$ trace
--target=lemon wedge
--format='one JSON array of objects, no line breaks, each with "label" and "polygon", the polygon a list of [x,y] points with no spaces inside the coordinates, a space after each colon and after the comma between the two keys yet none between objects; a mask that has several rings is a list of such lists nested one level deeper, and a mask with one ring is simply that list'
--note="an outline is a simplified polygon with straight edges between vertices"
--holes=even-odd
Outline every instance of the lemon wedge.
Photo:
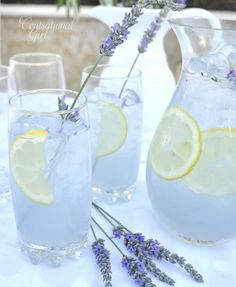
[{"label": "lemon wedge", "polygon": [[17,137],[16,137],[11,146],[10,157],[11,168],[13,177],[21,192],[31,200],[37,203],[45,205],[50,205],[53,201],[53,194],[51,189],[47,181],[45,173],[47,162],[46,164],[45,151],[45,141],[48,134],[46,130],[42,129],[32,129]]},{"label": "lemon wedge", "polygon": [[184,182],[195,192],[215,196],[221,196],[231,194],[236,192],[236,182],[235,178],[236,164],[236,129],[226,128],[216,128],[207,130],[202,133],[203,147],[201,156],[197,164],[191,172],[184,178]]},{"label": "lemon wedge", "polygon": [[111,103],[106,102],[101,100],[100,99],[97,103],[100,107],[101,118],[100,119],[100,131],[98,137],[96,152],[96,156],[99,157],[107,156],[114,153],[122,147],[126,139],[128,132],[128,123],[126,117],[121,109],[117,106]]},{"label": "lemon wedge", "polygon": [[152,168],[157,175],[165,179],[172,180],[181,178],[190,172],[197,162],[201,153],[201,133],[198,125],[191,115],[189,114],[181,108],[177,107],[173,107],[166,111],[156,131],[150,147],[149,156]]}]

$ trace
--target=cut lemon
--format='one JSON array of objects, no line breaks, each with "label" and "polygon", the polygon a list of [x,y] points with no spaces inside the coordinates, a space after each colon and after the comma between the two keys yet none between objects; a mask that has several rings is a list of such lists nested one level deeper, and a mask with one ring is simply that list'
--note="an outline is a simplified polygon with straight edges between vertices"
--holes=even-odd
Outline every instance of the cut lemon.
[{"label": "cut lemon", "polygon": [[156,132],[152,141],[149,154],[151,165],[155,173],[162,178],[171,180],[181,178],[190,172],[199,159],[201,152],[201,133],[197,123],[188,113],[181,108],[173,107],[166,111]]},{"label": "cut lemon", "polygon": [[235,177],[236,165],[236,129],[226,128],[220,128],[218,129],[211,129],[207,130],[202,133],[203,147],[201,156],[197,164],[192,171],[184,179],[185,183],[196,193],[202,193],[215,196],[221,196],[229,194],[236,192],[236,181]]},{"label": "cut lemon", "polygon": [[16,138],[13,142],[11,148],[10,157],[12,174],[15,181],[19,188],[22,192],[26,196],[31,200],[37,203],[48,205],[53,202],[53,194],[51,189],[47,181],[45,174],[46,167],[45,148],[45,142],[47,135],[47,131],[43,129],[32,129],[21,135]]},{"label": "cut lemon", "polygon": [[101,117],[100,120],[100,132],[98,138],[96,153],[96,157],[101,157],[109,155],[115,152],[121,148],[125,141],[128,133],[128,125],[127,120],[122,110],[118,107],[113,104],[101,100],[96,103],[100,106]]}]

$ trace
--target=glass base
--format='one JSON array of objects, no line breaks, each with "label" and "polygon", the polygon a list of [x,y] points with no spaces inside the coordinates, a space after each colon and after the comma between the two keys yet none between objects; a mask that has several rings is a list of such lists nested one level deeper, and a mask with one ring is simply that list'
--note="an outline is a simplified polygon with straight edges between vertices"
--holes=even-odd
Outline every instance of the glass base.
[{"label": "glass base", "polygon": [[83,243],[77,243],[71,244],[66,247],[62,248],[55,248],[47,247],[29,243],[20,243],[22,252],[28,256],[32,264],[37,265],[44,261],[55,267],[60,266],[63,260],[67,258],[71,260],[78,260],[81,256],[81,249],[85,247],[87,242],[87,238],[85,239]]},{"label": "glass base", "polygon": [[178,237],[182,240],[190,244],[200,246],[212,246],[216,244],[218,242],[214,241],[200,240],[193,239],[189,237],[185,236],[181,234],[177,234]]},{"label": "glass base", "polygon": [[129,187],[124,189],[125,188],[115,189],[105,189],[97,187],[93,187],[92,189],[93,193],[93,200],[95,201],[100,200],[104,201],[108,203],[115,203],[118,201],[127,201],[131,200],[136,190],[136,185],[133,185]]},{"label": "glass base", "polygon": [[5,203],[10,200],[11,196],[10,189],[9,191],[9,186],[8,175],[4,167],[1,167],[0,170],[0,203]]}]

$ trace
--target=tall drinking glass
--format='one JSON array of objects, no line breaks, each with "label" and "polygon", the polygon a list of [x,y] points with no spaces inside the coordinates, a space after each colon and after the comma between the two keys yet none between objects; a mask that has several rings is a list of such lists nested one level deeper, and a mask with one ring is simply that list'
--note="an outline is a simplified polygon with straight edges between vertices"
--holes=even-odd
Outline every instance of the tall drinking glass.
[{"label": "tall drinking glass", "polygon": [[65,78],[63,64],[61,56],[57,54],[49,53],[24,53],[15,55],[10,58],[10,68],[15,78],[16,84],[16,88],[17,92],[38,89],[65,89]]},{"label": "tall drinking glass", "polygon": [[9,152],[10,164],[10,184],[12,193],[16,223],[20,242],[23,251],[29,256],[34,264],[46,259],[55,264],[60,263],[64,257],[75,258],[80,257],[80,250],[86,242],[89,226],[91,198],[90,153],[88,133],[89,127],[87,113],[86,98],[81,95],[75,108],[63,111],[58,111],[58,99],[62,99],[62,103],[69,102],[69,97],[74,97],[76,92],[65,90],[38,90],[24,93],[20,95],[13,96],[10,100]]},{"label": "tall drinking glass", "polygon": [[[88,104],[91,122],[92,147],[93,153],[93,192],[94,198],[99,198],[114,202],[118,200],[126,200],[131,198],[136,188],[136,184],[140,157],[142,126],[142,110],[141,87],[141,73],[138,69],[128,77],[129,70],[123,67],[104,65],[98,66],[89,79],[84,89],[84,93],[88,99]],[[93,67],[87,67],[83,72],[83,80],[85,80]]]},{"label": "tall drinking glass", "polygon": [[9,68],[6,66],[0,65],[0,202],[4,202],[8,199],[10,195],[8,183],[8,139],[7,141],[8,135],[8,105],[9,95],[11,91],[12,87],[12,82],[10,77]]}]

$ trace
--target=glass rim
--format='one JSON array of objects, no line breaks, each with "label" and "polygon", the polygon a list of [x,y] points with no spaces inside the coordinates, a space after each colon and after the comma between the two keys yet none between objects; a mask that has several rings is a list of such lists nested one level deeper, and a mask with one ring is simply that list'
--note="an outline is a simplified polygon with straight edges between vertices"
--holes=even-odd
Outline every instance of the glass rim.
[{"label": "glass rim", "polygon": [[22,97],[29,96],[38,93],[38,94],[47,93],[51,93],[62,92],[74,94],[75,96],[79,93],[77,92],[72,90],[66,89],[40,89],[36,90],[31,90],[17,94],[11,96],[8,102],[9,104],[9,108],[10,108],[15,111],[17,111],[23,114],[32,115],[50,116],[57,115],[64,115],[81,110],[87,106],[87,97],[84,95],[82,93],[79,97],[79,99],[83,98],[83,102],[78,104],[77,106],[72,108],[72,109],[63,110],[59,110],[48,112],[43,112],[31,111],[27,109],[18,108],[13,102],[14,100],[19,99]]},{"label": "glass rim", "polygon": [[[206,21],[212,20],[212,19],[204,17],[194,17],[192,18],[188,17],[184,17],[182,18],[173,18],[166,20],[168,21],[170,25],[187,28],[195,29],[199,29],[215,31],[235,31],[235,28],[231,28],[223,27],[225,28],[213,27],[202,24],[199,23],[199,20],[208,20]],[[219,23],[234,23],[236,27],[236,21],[234,20],[222,19],[218,19]]]},{"label": "glass rim", "polygon": [[[11,63],[22,65],[30,66],[31,65],[39,66],[42,65],[46,65],[56,63],[62,61],[62,56],[56,53],[37,52],[30,52],[28,53],[22,53],[14,55],[9,59],[10,64],[11,66]],[[41,57],[44,56],[53,56],[54,58],[49,61],[33,62],[27,62],[24,60],[20,60],[20,57],[29,57],[31,56]]]},{"label": "glass rim", "polygon": [[[140,69],[136,68],[134,69],[135,73],[130,76],[126,75],[127,76],[115,76],[117,75],[104,76],[91,74],[90,78],[96,79],[107,80],[116,79],[121,80],[119,79],[125,80],[134,79],[139,77],[142,75],[142,71]],[[95,72],[97,68],[118,68],[123,69],[127,71],[127,67],[123,65],[102,64],[101,64],[100,64],[96,66]],[[90,70],[95,66],[93,65],[89,65],[85,67],[84,67],[82,71],[82,74],[86,74],[88,75]]]},{"label": "glass rim", "polygon": [[10,78],[9,77],[9,67],[5,65],[0,65],[0,70],[3,70],[1,69],[6,70],[6,75],[1,76],[0,74],[0,81],[3,80]]}]

